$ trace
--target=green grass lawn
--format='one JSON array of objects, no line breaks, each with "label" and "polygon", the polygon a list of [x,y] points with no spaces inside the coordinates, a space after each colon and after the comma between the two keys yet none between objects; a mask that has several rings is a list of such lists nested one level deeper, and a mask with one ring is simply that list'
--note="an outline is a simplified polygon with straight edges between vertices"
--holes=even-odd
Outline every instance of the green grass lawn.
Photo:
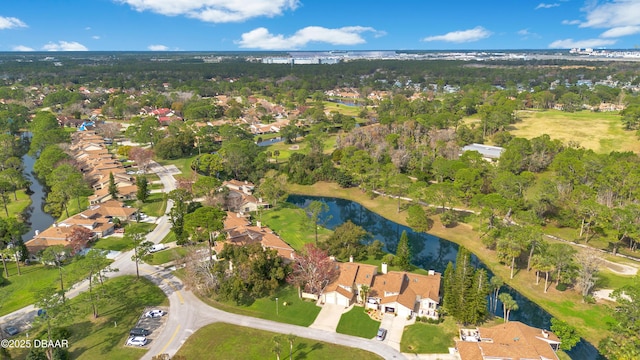
[{"label": "green grass lawn", "polygon": [[[163,291],[150,281],[144,278],[137,279],[132,276],[121,276],[108,281],[105,285],[110,288],[114,296],[98,308],[100,316],[96,319],[93,318],[91,306],[86,292],[69,301],[76,310],[64,324],[71,332],[69,340],[69,349],[72,359],[86,359],[90,360],[111,359],[138,359],[145,353],[146,349],[125,346],[129,331],[137,322],[146,306],[168,306],[168,301]],[[35,334],[36,330],[30,331]]]},{"label": "green grass lawn", "polygon": [[361,337],[370,339],[376,336],[377,331],[380,325],[380,322],[374,320],[365,312],[364,307],[354,306],[350,311],[342,315],[335,332],[339,333]]},{"label": "green grass lawn", "polygon": [[109,236],[111,237],[102,238],[97,241],[93,246],[93,248],[107,250],[120,251],[124,251],[132,249],[132,242],[122,237],[113,236]]},{"label": "green grass lawn", "polygon": [[151,265],[159,265],[167,263],[178,259],[184,257],[187,253],[189,249],[182,247],[177,247],[175,248],[168,249],[156,252],[151,255],[150,259],[146,260],[145,262]]},{"label": "green grass lawn", "polygon": [[182,172],[182,176],[189,176],[192,172],[190,166],[192,162],[198,155],[195,155],[190,157],[178,159],[170,160],[157,160],[157,162],[164,166],[169,165],[174,165]]},{"label": "green grass lawn", "polygon": [[[306,215],[302,209],[295,207],[283,207],[263,212],[262,217],[262,222],[277,233],[285,241],[296,250],[300,251],[306,243],[315,242],[315,235],[313,229],[308,227],[306,223],[307,219]],[[321,227],[318,231],[318,241],[320,242],[329,237],[332,231]]]},{"label": "green grass lawn", "polygon": [[[291,286],[286,286],[282,288],[273,296],[257,299],[250,306],[240,306],[230,302],[222,302],[213,300],[207,297],[199,296],[201,300],[214,307],[228,312],[291,324],[303,326],[308,326],[313,323],[321,309],[313,302],[300,299],[297,293],[297,289]],[[185,276],[183,269],[174,271],[175,275],[181,278]],[[278,299],[278,305],[276,308],[276,296]]]},{"label": "green grass lawn", "polygon": [[170,231],[161,242],[162,243],[168,243],[175,242],[176,240],[176,236],[174,232],[172,231]]},{"label": "green grass lawn", "polygon": [[131,222],[125,226],[125,233],[128,231],[132,231],[135,229],[143,229],[147,231],[147,232],[151,232],[157,225],[152,223],[146,223],[142,222],[138,223],[134,222]]},{"label": "green grass lawn", "polygon": [[[24,190],[18,190],[16,193],[17,199],[16,201],[13,194],[9,194],[9,201],[10,201],[7,205],[7,209],[10,217],[14,217],[18,216],[23,213],[25,209],[31,205],[31,201],[30,197],[26,194]],[[0,211],[0,218],[5,218],[7,217],[6,213],[3,207]]]},{"label": "green grass lawn", "polygon": [[[186,359],[225,359],[230,360],[275,359],[276,355],[272,350],[274,346],[274,337],[280,334],[222,323],[215,323],[202,328],[189,337],[175,356],[182,356]],[[350,359],[354,360],[365,359],[381,359],[377,355],[366,351],[308,339],[296,336],[293,345],[292,359]],[[281,334],[282,339],[280,359],[289,359],[290,347],[286,334]]]},{"label": "green grass lawn", "polygon": [[80,206],[78,206],[78,199],[74,198],[68,201],[67,206],[67,212],[63,210],[57,221],[62,221],[89,208],[89,204],[88,197],[80,197]]},{"label": "green grass lawn", "polygon": [[[18,275],[15,262],[7,262],[7,266],[10,276],[7,278],[3,270],[3,276],[5,279],[5,283],[0,289],[0,315],[5,315],[31,304],[35,302],[37,292],[44,288],[51,286],[55,286],[59,289],[59,272],[57,268],[47,267],[39,264],[20,267],[22,275]],[[80,270],[77,263],[73,262],[63,267],[63,281],[65,289],[70,288],[71,284],[75,283],[85,276],[85,273]]]},{"label": "green grass lawn", "polygon": [[124,202],[127,205],[134,207],[140,206],[140,211],[150,216],[158,217],[163,215],[166,207],[166,201],[164,193],[151,193],[146,202],[140,205],[136,200],[128,200]]},{"label": "green grass lawn", "polygon": [[448,317],[444,322],[437,325],[422,323],[416,323],[406,327],[401,342],[401,352],[412,353],[424,353],[441,354],[448,353],[448,348],[455,345],[453,338],[458,335],[456,323],[452,318]]}]

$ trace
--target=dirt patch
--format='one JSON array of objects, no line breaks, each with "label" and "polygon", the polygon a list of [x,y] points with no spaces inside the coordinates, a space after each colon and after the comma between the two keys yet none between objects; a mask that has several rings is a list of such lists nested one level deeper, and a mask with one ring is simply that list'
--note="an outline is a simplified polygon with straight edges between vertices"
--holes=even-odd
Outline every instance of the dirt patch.
[{"label": "dirt patch", "polygon": [[603,262],[602,266],[614,273],[622,275],[636,275],[638,272],[638,268],[634,266],[624,264],[616,263],[607,260],[603,260]]}]

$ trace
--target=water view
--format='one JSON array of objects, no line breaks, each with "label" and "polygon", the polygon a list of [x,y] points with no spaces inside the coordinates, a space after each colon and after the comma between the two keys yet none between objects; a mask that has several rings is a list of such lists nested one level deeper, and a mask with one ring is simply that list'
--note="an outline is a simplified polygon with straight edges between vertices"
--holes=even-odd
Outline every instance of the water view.
[{"label": "water view", "polygon": [[[366,241],[380,240],[385,246],[386,251],[395,253],[399,239],[403,231],[407,232],[413,253],[413,264],[427,270],[434,270],[443,274],[448,262],[455,263],[459,245],[429,234],[416,232],[410,228],[391,221],[367,209],[355,202],[338,198],[291,195],[287,201],[304,209],[311,201],[318,200],[328,205],[329,211],[323,214],[323,220],[326,228],[333,229],[349,220],[365,229],[372,236]],[[511,312],[510,320],[519,321],[534,327],[546,329],[550,328],[551,315],[536,304],[506,285],[501,291],[508,292],[518,302],[519,310]],[[582,340],[569,354],[574,360],[594,360],[599,358],[598,352],[592,344]],[[478,267],[486,267],[472,254],[472,260]],[[495,315],[502,317],[502,306],[500,302]],[[488,276],[492,276],[490,270]]]}]

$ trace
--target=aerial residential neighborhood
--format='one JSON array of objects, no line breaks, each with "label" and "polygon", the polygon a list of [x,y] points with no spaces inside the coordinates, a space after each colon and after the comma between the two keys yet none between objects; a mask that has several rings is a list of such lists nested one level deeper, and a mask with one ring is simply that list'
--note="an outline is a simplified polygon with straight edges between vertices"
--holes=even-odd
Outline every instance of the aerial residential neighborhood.
[{"label": "aerial residential neighborhood", "polygon": [[[446,59],[427,54],[409,59],[330,53],[335,61],[315,62],[316,54],[290,54],[292,61],[278,64],[281,54],[219,55],[214,62],[204,55],[179,52],[167,55],[89,52],[85,55],[2,54],[0,94],[0,201],[0,255],[3,262],[0,292],[1,357],[16,359],[368,359],[628,359],[623,354],[635,352],[638,253],[640,214],[638,207],[640,103],[636,62],[585,59],[575,51],[556,58],[542,51],[527,59],[517,56]],[[57,78],[47,77],[54,66]]]}]

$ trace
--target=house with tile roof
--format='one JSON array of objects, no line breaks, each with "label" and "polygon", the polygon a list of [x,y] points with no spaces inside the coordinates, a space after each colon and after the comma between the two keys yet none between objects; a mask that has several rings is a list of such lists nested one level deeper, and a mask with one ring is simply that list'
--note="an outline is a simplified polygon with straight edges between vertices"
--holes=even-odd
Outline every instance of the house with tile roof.
[{"label": "house with tile roof", "polygon": [[338,277],[326,286],[319,299],[324,303],[340,305],[345,307],[349,306],[355,302],[362,303],[362,286],[370,288],[377,273],[377,266],[357,263],[352,261],[345,263],[335,262],[335,265],[339,272]]},{"label": "house with tile roof", "polygon": [[294,258],[296,251],[269,228],[264,226],[259,221],[254,227],[247,218],[238,213],[228,211],[224,224],[224,231],[226,234],[226,239],[223,241],[216,241],[214,245],[214,249],[216,253],[221,252],[227,243],[238,246],[244,246],[255,243],[259,243],[265,248],[276,250],[279,256],[283,258],[286,262],[291,262]]},{"label": "house with tile roof", "polygon": [[510,321],[506,323],[487,328],[479,327],[475,329],[460,329],[460,338],[456,339],[456,350],[461,360],[486,360],[501,359],[524,360],[536,359],[545,360],[558,360],[557,352],[561,343],[560,339],[554,334],[546,330],[532,327],[517,321]]},{"label": "house with tile roof", "polygon": [[361,302],[363,296],[362,291],[364,284],[369,288],[363,305],[367,308],[379,310],[388,313],[393,313],[403,316],[420,316],[437,319],[439,315],[438,306],[440,302],[440,290],[441,274],[430,270],[428,275],[424,275],[394,271],[388,272],[386,263],[382,264],[381,273],[377,273],[377,266],[350,262],[346,263],[336,263],[340,271],[339,276],[331,283],[326,286],[320,298],[325,303],[348,306],[355,302]]}]

